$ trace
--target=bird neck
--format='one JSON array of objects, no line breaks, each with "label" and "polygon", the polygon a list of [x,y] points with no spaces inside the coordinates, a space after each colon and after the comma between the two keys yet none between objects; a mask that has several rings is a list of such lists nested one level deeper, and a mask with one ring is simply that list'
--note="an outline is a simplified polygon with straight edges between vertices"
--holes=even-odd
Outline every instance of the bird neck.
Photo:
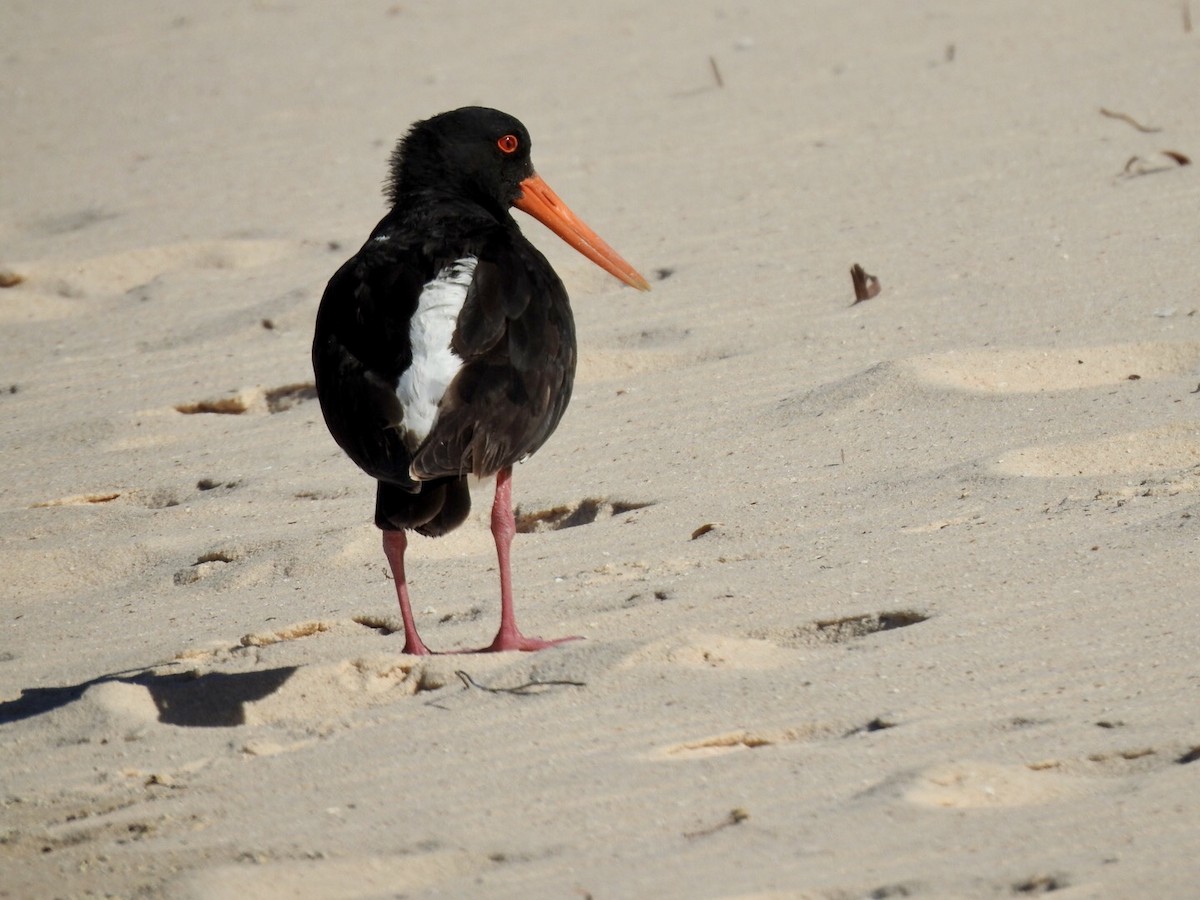
[{"label": "bird neck", "polygon": [[482,226],[515,225],[509,211],[490,197],[479,193],[461,189],[451,190],[425,185],[407,185],[401,181],[396,183],[396,190],[393,201],[393,214],[409,219],[428,220],[432,217],[450,223],[458,223],[472,230]]}]

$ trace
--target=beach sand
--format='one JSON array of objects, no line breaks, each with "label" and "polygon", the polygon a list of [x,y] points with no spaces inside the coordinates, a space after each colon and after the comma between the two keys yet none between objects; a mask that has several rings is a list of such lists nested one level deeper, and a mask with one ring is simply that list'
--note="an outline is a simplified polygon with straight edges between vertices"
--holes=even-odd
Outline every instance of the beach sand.
[{"label": "beach sand", "polygon": [[[1198,172],[1161,151],[1200,157],[1200,32],[1185,29],[1186,2],[648,4],[362,2],[68,3],[9,2],[0,42],[0,265],[16,282],[0,295],[0,897],[366,898],[392,896],[773,898],[1194,896],[1200,780],[1200,291],[1196,288]],[[469,103],[501,107],[530,127],[537,169],[578,214],[652,280],[650,295],[625,288],[518,213],[571,291],[581,362],[572,406],[556,435],[514,475],[515,498],[532,529],[513,548],[518,612],[527,633],[587,638],[537,654],[402,656],[394,592],[372,520],[374,488],[329,438],[314,398],[308,348],[320,292],[385,211],[380,190],[392,145],[413,120]],[[499,602],[484,483],[469,523],[443,540],[412,540],[409,578],[424,638],[438,650],[483,645],[495,630]],[[879,295],[855,304],[848,268],[857,262],[880,281]]]}]

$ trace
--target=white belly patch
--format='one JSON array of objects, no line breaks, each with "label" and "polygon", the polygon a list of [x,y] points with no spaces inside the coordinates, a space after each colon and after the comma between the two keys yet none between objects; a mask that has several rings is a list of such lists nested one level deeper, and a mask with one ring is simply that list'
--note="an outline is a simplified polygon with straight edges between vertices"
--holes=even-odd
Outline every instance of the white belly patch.
[{"label": "white belly patch", "polygon": [[469,256],[457,260],[444,268],[424,286],[410,324],[409,335],[412,348],[412,364],[401,374],[396,390],[404,414],[402,427],[411,450],[428,436],[436,420],[439,404],[447,388],[464,363],[451,349],[451,340],[478,262],[477,258]]}]

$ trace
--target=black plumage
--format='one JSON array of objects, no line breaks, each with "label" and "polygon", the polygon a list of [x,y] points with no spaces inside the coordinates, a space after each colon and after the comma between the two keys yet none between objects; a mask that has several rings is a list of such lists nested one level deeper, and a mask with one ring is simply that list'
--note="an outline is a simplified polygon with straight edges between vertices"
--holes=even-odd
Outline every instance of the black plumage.
[{"label": "black plumage", "polygon": [[[509,210],[514,205],[531,213],[616,276],[643,290],[648,284],[570,212],[533,171],[528,133],[517,119],[495,110],[472,106],[416,123],[394,151],[387,191],[392,207],[357,254],[331,278],[320,304],[313,347],[317,392],[329,431],[352,460],[378,482],[375,519],[396,578],[409,652],[428,652],[415,632],[403,574],[406,529],[436,537],[462,524],[470,510],[466,476],[498,476],[492,525],[501,562],[502,625],[491,649],[535,649],[553,643],[522,637],[512,620],[507,554],[512,531],[509,480],[512,465],[536,451],[556,429],[570,399],[576,363],[575,330],[567,293],[545,258],[521,233]],[[454,315],[448,340],[438,332],[439,318]]]}]

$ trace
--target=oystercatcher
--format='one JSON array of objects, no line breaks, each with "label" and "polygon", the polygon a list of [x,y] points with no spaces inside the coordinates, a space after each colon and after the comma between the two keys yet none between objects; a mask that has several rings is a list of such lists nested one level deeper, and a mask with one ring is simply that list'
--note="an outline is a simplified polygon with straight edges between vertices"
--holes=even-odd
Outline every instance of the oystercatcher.
[{"label": "oystercatcher", "polygon": [[539,449],[558,425],[570,398],[576,364],[575,326],[565,288],[542,254],[524,237],[509,212],[514,206],[539,220],[581,253],[633,288],[649,290],[648,282],[571,212],[532,168],[528,130],[516,118],[494,109],[468,106],[415,123],[393,152],[386,192],[391,208],[359,251],[334,274],[325,291],[317,314],[313,359],[318,397],[330,433],[351,459],[377,482],[375,523],[383,531],[383,549],[393,572],[405,633],[404,653],[429,654],[415,627],[404,571],[407,529],[435,538],[461,525],[470,509],[467,475],[496,477],[491,523],[500,573],[501,623],[487,651],[538,650],[573,638],[547,640],[521,635],[514,618],[509,551],[515,528],[511,497],[511,467]]}]

